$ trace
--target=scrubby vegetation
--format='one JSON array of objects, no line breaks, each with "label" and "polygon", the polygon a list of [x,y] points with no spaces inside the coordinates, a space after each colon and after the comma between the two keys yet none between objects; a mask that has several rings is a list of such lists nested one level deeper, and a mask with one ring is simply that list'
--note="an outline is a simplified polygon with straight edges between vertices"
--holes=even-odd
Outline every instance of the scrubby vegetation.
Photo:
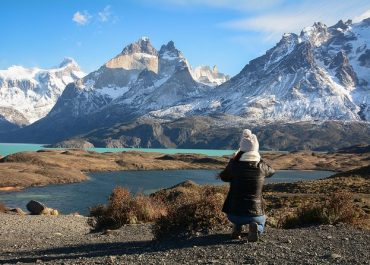
[{"label": "scrubby vegetation", "polygon": [[0,202],[0,213],[5,213],[7,208],[6,207],[3,203]]},{"label": "scrubby vegetation", "polygon": [[[153,222],[153,233],[156,239],[161,239],[175,237],[188,237],[200,233],[216,230],[229,230],[230,224],[221,209],[228,190],[228,185],[218,186],[202,186],[190,181],[186,181],[168,189],[163,189],[149,196],[139,195],[134,196],[126,189],[118,187],[112,193],[107,204],[93,207],[90,212],[90,224],[95,231],[118,228],[122,225],[147,222]],[[292,228],[312,225],[346,223],[355,225],[370,230],[370,201],[367,188],[369,184],[368,179],[361,177],[339,177],[313,181],[279,184],[269,184],[264,187],[264,196],[266,204],[267,226],[281,228]]]},{"label": "scrubby vegetation", "polygon": [[107,229],[116,229],[126,224],[131,224],[149,222],[153,221],[161,216],[166,214],[166,207],[162,202],[151,197],[145,196],[140,194],[135,196],[130,194],[129,190],[121,187],[116,187],[111,194],[107,205],[98,205],[90,209],[90,218],[88,222],[94,231],[101,231]]},{"label": "scrubby vegetation", "polygon": [[201,186],[191,182],[184,182],[170,189],[165,189],[151,195],[147,196],[141,194],[134,196],[127,189],[120,187],[115,188],[110,197],[107,205],[98,205],[90,209],[90,218],[88,222],[93,231],[101,231],[107,229],[116,229],[126,224],[130,224],[150,222],[154,222],[153,229],[153,233],[157,239],[172,237],[185,237],[193,235],[199,232],[207,232],[221,228],[228,224],[226,217],[221,210],[227,190],[225,187],[209,186]]},{"label": "scrubby vegetation", "polygon": [[[188,182],[187,184],[180,186],[174,188],[176,189],[167,194],[166,198],[170,200],[168,207],[168,214],[162,216],[156,220],[153,226],[153,233],[156,239],[160,239],[178,237],[188,237],[200,233],[207,233],[212,230],[224,229],[228,222],[225,215],[221,210],[225,197],[225,193],[223,189],[215,186],[198,186]],[[155,196],[162,196],[164,195],[159,193]],[[195,189],[191,189],[192,184]]]},{"label": "scrubby vegetation", "polygon": [[338,223],[358,224],[362,222],[363,218],[363,212],[355,203],[351,193],[344,191],[338,191],[330,194],[326,199],[319,203],[313,204],[308,204],[298,208],[294,213],[285,217],[280,220],[279,226],[283,228],[292,228],[323,224],[330,224],[334,225]]}]

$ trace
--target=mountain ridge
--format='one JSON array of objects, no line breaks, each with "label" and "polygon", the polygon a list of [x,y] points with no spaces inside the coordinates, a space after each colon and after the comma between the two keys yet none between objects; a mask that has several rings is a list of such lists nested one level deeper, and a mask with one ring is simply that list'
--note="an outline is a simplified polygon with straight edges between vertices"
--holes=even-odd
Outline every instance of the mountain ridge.
[{"label": "mountain ridge", "polygon": [[58,66],[50,69],[28,68],[20,66],[12,66],[5,70],[0,70],[0,115],[5,120],[17,126],[24,126],[32,123],[47,115],[63,91],[66,85],[81,78],[84,74],[80,69],[77,63],[71,58],[66,57]]},{"label": "mountain ridge", "polygon": [[[172,41],[162,45],[158,53],[147,38],[141,38],[136,43],[126,46],[121,53],[98,69],[82,79],[68,85],[50,113],[43,119],[15,133],[9,139],[22,139],[29,141],[29,135],[42,131],[49,143],[80,135],[85,135],[94,130],[111,127],[117,124],[138,121],[142,118],[151,119],[155,122],[164,123],[195,116],[229,115],[230,119],[241,119],[261,126],[273,123],[294,123],[305,122],[317,124],[327,121],[338,121],[339,125],[348,120],[369,128],[370,112],[370,36],[370,18],[358,23],[340,21],[330,28],[319,22],[303,29],[300,34],[289,33],[283,35],[280,41],[263,55],[250,61],[238,74],[220,85],[214,85],[200,80],[181,51],[177,49]],[[218,74],[217,69],[203,68],[201,76],[206,77],[209,73]],[[120,56],[126,56],[123,62]],[[233,128],[226,124],[224,128]],[[5,135],[0,135],[1,140]],[[210,74],[211,78],[217,79]]]}]

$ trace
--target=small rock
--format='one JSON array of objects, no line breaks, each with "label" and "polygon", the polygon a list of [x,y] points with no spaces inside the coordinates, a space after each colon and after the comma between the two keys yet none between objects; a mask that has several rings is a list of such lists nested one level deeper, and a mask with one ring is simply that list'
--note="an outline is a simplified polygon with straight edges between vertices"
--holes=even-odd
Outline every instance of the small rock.
[{"label": "small rock", "polygon": [[332,236],[327,236],[327,239],[332,239]]},{"label": "small rock", "polygon": [[333,259],[340,259],[342,256],[338,254],[334,253],[333,253],[329,256]]},{"label": "small rock", "polygon": [[101,234],[106,235],[115,235],[117,232],[114,230],[107,229]]},{"label": "small rock", "polygon": [[55,236],[62,236],[62,233],[54,233]]},{"label": "small rock", "polygon": [[30,211],[31,214],[36,215],[40,215],[47,207],[41,203],[37,201],[31,200],[32,201],[28,202],[26,206],[28,211]]}]

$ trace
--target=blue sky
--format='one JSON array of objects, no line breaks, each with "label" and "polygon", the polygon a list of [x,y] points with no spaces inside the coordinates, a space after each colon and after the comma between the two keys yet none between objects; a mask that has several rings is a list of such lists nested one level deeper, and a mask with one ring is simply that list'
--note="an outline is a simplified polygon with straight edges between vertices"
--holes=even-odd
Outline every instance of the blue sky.
[{"label": "blue sky", "polygon": [[337,1],[331,0],[206,0],[53,0],[0,0],[0,29],[2,38],[0,43],[0,69],[4,69],[12,65],[47,68],[57,65],[66,57],[73,57],[86,72],[93,71],[120,52],[128,44],[143,36],[148,36],[153,44],[158,49],[170,40],[184,53],[192,66],[217,64],[221,72],[235,75],[252,59],[262,54],[276,43],[284,32],[292,32],[299,33],[303,27],[312,25],[316,21],[321,21],[331,26],[340,19],[346,20],[350,18],[357,21],[370,16],[370,0]]}]

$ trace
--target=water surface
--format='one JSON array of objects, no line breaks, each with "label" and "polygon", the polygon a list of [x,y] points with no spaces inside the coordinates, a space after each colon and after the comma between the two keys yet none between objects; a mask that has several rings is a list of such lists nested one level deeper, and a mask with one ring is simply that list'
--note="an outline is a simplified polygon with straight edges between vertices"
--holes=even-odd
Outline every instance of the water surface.
[{"label": "water surface", "polygon": [[[110,152],[137,151],[148,152],[157,152],[165,154],[185,153],[189,153],[202,154],[210,156],[218,156],[229,155],[233,154],[236,150],[224,150],[202,149],[179,149],[145,148],[89,148],[86,150],[94,151],[99,153]],[[0,155],[4,156],[15,153],[25,151],[35,151],[43,149],[58,150],[62,148],[45,148],[40,144],[28,144],[0,143]]]},{"label": "water surface", "polygon": [[[0,201],[11,207],[19,207],[23,209],[29,200],[38,200],[50,207],[55,208],[66,214],[76,212],[86,215],[88,214],[88,208],[99,203],[106,203],[108,197],[115,186],[122,186],[128,188],[134,193],[141,192],[147,194],[151,193],[160,189],[170,187],[186,180],[191,180],[199,184],[214,184],[219,185],[224,183],[215,177],[221,170],[156,170],[154,171],[124,171],[97,173],[90,173],[91,179],[85,182],[72,184],[55,185],[51,185],[44,187],[36,187],[28,188],[20,192],[0,192]],[[309,180],[327,177],[333,173],[325,171],[303,171],[281,170],[276,173],[272,178],[266,179],[266,183],[289,182],[293,182],[303,180]]]}]

